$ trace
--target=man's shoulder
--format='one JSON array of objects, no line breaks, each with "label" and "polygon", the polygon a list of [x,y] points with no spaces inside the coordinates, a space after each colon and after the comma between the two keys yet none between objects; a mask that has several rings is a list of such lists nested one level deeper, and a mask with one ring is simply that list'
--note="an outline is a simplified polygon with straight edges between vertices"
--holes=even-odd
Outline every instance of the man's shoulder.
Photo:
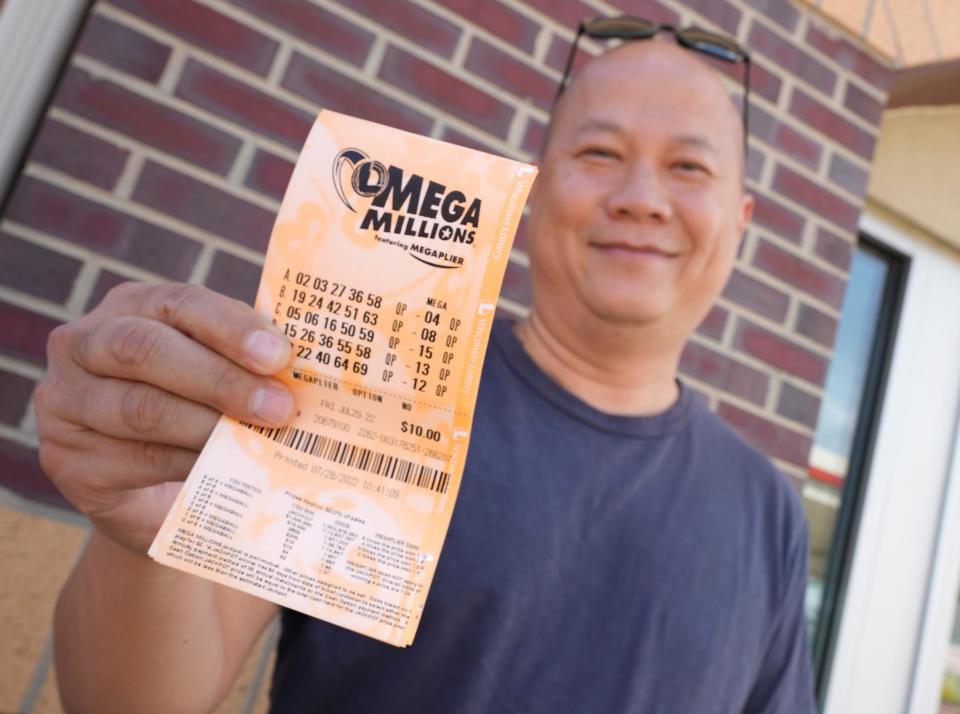
[{"label": "man's shoulder", "polygon": [[770,457],[756,445],[750,442],[716,413],[701,405],[693,410],[690,427],[695,448],[703,449],[708,462],[716,465],[717,474],[723,479],[725,487],[733,487],[761,498],[767,509],[774,508],[790,530],[802,529],[807,526],[799,493],[792,480],[774,464]]}]

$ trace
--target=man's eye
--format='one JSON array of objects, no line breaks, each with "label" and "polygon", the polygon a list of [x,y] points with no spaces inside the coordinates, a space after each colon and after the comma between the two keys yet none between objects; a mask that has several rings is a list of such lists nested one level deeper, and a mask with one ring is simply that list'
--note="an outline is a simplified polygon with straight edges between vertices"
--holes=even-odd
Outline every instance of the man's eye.
[{"label": "man's eye", "polygon": [[674,162],[673,168],[685,173],[699,173],[708,174],[710,173],[706,166],[694,161],[683,160]]},{"label": "man's eye", "polygon": [[580,155],[584,157],[615,160],[620,157],[615,150],[604,147],[593,146],[595,147],[588,147],[580,151]]}]

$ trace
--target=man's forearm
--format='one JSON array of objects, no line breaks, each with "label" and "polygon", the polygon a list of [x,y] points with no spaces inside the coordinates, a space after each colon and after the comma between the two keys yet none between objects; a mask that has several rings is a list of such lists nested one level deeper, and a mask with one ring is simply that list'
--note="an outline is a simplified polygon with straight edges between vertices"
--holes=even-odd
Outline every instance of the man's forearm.
[{"label": "man's forearm", "polygon": [[65,586],[57,604],[54,627],[56,667],[63,700],[68,712],[186,712],[211,710],[235,671],[225,652],[224,634],[218,609],[216,584],[166,568],[113,543],[95,531],[83,556]]}]

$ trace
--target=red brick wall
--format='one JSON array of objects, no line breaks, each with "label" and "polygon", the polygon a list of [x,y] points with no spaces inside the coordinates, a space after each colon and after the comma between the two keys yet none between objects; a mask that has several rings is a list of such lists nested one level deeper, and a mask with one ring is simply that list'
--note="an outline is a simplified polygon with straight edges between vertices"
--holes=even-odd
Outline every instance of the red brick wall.
[{"label": "red brick wall", "polygon": [[[684,353],[682,371],[718,412],[798,479],[803,476],[844,292],[850,257],[889,73],[886,66],[787,0],[693,0],[659,3],[652,0],[417,0],[98,0],[94,4],[0,222],[0,469],[5,486],[54,500],[35,463],[30,390],[43,371],[45,336],[53,326],[82,314],[120,280],[190,280],[248,300],[252,296],[272,219],[300,145],[317,110],[322,106],[513,156],[531,159],[542,138],[548,106],[576,21],[605,12],[623,12],[726,30],[753,49],[755,64],[748,177],[759,203],[731,283]],[[502,308],[517,313],[528,300],[527,261],[521,238],[508,274]]]}]

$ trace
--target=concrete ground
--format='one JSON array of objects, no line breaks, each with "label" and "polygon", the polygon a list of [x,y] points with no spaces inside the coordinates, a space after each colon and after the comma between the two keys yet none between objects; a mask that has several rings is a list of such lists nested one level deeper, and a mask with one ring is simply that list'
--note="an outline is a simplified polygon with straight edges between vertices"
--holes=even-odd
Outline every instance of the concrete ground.
[{"label": "concrete ground", "polygon": [[[53,609],[58,592],[87,537],[89,526],[81,517],[73,513],[22,498],[0,487],[0,639],[0,714],[60,714],[63,710],[58,697],[52,661],[51,622]],[[277,627],[275,622],[252,653],[231,693],[218,709],[216,714],[261,714],[267,711],[267,698]]]}]

